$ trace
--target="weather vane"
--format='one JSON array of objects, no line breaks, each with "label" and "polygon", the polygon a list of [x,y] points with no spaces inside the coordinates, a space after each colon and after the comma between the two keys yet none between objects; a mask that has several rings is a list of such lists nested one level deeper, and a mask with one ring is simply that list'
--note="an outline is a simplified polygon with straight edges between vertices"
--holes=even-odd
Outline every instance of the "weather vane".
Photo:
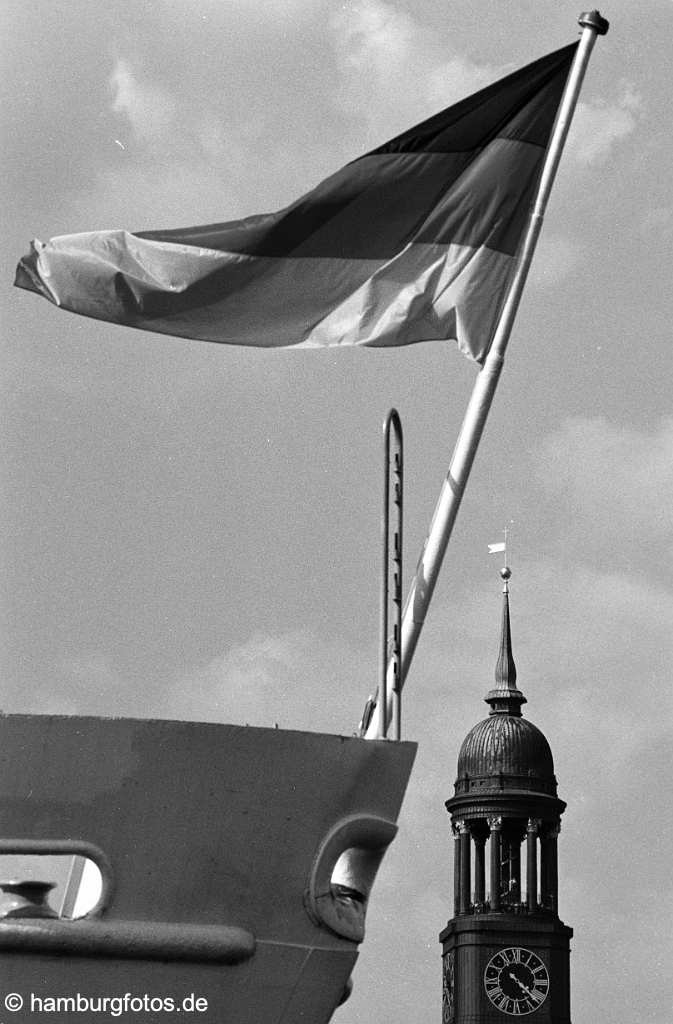
[{"label": "weather vane", "polygon": [[[508,536],[510,532],[510,525],[503,529],[504,541],[488,544],[488,554],[503,553],[503,566],[500,572],[501,576],[505,582],[505,586],[507,586],[507,581],[511,575],[507,554],[508,548]],[[515,520],[510,520],[511,525]],[[510,548],[510,556],[511,554],[511,546]]]}]

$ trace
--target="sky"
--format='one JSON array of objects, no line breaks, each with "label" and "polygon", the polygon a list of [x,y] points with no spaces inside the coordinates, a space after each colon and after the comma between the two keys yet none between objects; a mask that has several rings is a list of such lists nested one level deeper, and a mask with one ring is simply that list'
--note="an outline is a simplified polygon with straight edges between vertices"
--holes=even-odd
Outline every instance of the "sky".
[{"label": "sky", "polygon": [[[106,228],[153,229],[222,221],[281,208],[344,163],[471,92],[577,37],[580,5],[548,0],[359,0],[143,0],[3,2],[1,46],[3,227],[1,253],[2,378],[0,472],[3,529],[0,706],[5,712],[121,715],[248,723],[351,734],[377,681],[382,419],[395,405],[405,433],[405,590],[410,582],[477,370],[449,341],[382,350],[256,351],[185,341],[78,318],[12,286],[14,266],[33,238]],[[673,5],[667,0],[640,5],[614,0],[601,11],[612,28],[597,42],[490,418],[404,692],[403,735],[420,743],[396,838],[378,874],[351,998],[334,1016],[335,1024],[383,1024],[441,1019],[441,931],[452,912],[452,844],[444,801],[451,796],[460,741],[485,714],[497,653],[500,610],[499,559],[486,551],[510,527],[512,633],[525,715],[545,732],[554,753],[560,795],[568,804],[559,841],[561,918],[575,929],[571,959],[573,1024],[664,1024],[671,1018],[667,974],[673,953],[670,876],[673,610],[672,206],[670,104]]]}]

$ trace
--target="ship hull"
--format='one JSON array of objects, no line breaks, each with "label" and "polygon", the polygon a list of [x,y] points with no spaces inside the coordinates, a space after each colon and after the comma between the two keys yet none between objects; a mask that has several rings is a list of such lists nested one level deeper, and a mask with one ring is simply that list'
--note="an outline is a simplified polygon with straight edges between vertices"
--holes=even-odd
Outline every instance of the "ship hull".
[{"label": "ship hull", "polygon": [[[25,1004],[12,1020],[35,1019],[35,1012],[55,1012],[61,1022],[99,1019],[88,999],[126,998],[122,1016],[145,1021],[165,1012],[141,1000],[169,1000],[208,1024],[286,1024],[327,1022],[345,994],[362,935],[368,892],[347,891],[331,883],[333,867],[346,850],[369,863],[367,885],[396,829],[395,824],[415,754],[415,745],[283,730],[182,722],[38,716],[0,717],[0,855],[42,854],[46,872],[56,856],[84,856],[96,863],[104,880],[98,905],[81,921],[0,918],[0,970],[6,991],[20,993]],[[188,1009],[199,998],[201,1009]]]}]

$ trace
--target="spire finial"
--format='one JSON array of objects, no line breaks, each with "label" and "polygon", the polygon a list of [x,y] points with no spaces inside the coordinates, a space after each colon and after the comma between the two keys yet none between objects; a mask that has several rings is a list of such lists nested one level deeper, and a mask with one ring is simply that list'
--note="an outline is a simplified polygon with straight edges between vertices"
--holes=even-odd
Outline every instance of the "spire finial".
[{"label": "spire finial", "polygon": [[516,686],[517,673],[512,650],[509,603],[509,582],[512,574],[509,566],[504,566],[500,571],[500,576],[503,581],[503,599],[500,644],[499,652],[495,670],[495,688],[490,691],[485,699],[491,706],[491,714],[501,713],[521,717],[521,705],[527,701],[523,694]]},{"label": "spire finial", "polygon": [[506,566],[500,570],[500,575],[504,582],[503,589],[503,606],[499,656],[496,664],[495,677],[497,688],[512,690],[516,688],[516,667],[514,662],[512,649],[509,607],[509,580],[511,576],[511,570]]}]

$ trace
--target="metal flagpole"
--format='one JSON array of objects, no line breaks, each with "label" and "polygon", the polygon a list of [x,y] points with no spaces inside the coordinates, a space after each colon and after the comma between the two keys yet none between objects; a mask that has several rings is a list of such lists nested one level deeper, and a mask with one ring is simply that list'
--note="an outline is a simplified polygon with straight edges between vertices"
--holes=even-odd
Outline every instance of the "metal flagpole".
[{"label": "metal flagpole", "polygon": [[[475,384],[447,474],[435,510],[429,531],[404,608],[402,623],[402,646],[400,686],[403,686],[422,628],[443,559],[500,376],[506,349],[542,224],[546,207],[596,36],[606,34],[610,24],[595,10],[581,14],[578,20],[583,29],[579,44],[568,78],[545,158],[536,197],[516,267],[490,349]],[[379,723],[383,702],[379,702],[372,716],[366,734],[367,738],[376,738],[380,732]],[[386,720],[391,716],[392,667],[389,662],[388,671],[389,678]]]}]

